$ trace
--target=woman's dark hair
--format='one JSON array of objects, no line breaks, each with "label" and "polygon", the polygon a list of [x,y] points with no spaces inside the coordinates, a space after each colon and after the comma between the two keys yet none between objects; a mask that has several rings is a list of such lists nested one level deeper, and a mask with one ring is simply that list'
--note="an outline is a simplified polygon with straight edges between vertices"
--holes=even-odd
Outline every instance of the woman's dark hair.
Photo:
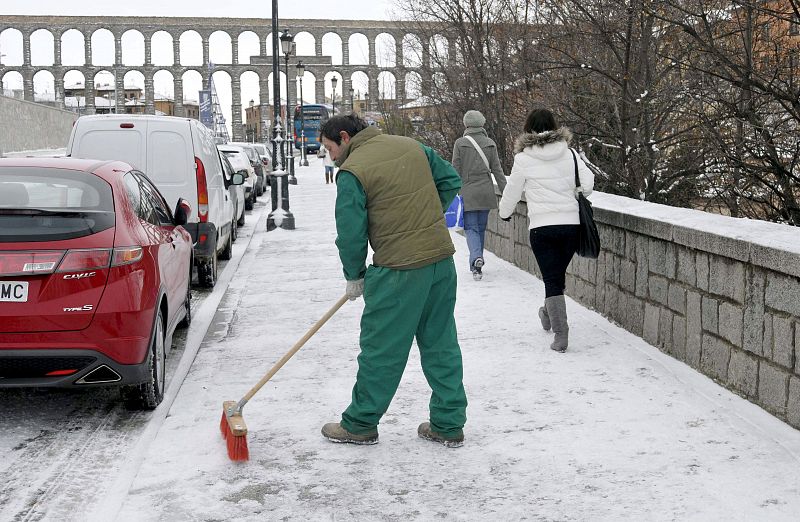
[{"label": "woman's dark hair", "polygon": [[363,119],[352,113],[348,115],[341,115],[332,117],[323,124],[320,130],[320,137],[324,137],[334,142],[338,145],[341,145],[341,139],[340,132],[344,131],[352,138],[359,132],[369,126]]},{"label": "woman's dark hair", "polygon": [[558,127],[555,117],[552,112],[546,109],[535,109],[528,114],[524,128],[525,133],[539,133],[556,130]]}]

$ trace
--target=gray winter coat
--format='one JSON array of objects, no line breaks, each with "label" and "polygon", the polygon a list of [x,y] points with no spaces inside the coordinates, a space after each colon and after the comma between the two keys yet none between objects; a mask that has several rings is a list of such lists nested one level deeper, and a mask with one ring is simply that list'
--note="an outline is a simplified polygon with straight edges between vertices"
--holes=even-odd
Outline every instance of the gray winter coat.
[{"label": "gray winter coat", "polygon": [[489,162],[490,172],[472,143],[465,137],[458,138],[455,143],[451,162],[462,178],[462,188],[461,192],[465,211],[497,209],[497,198],[492,181],[492,175],[502,193],[506,185],[506,179],[499,158],[496,143],[489,138],[484,128],[476,127],[469,127],[464,131],[464,136],[470,135],[480,146]]}]

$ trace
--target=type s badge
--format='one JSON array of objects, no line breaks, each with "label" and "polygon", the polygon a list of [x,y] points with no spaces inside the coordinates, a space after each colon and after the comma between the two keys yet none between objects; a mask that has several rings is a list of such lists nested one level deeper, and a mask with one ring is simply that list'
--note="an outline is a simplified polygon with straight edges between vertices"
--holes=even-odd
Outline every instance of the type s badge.
[{"label": "type s badge", "polygon": [[63,310],[65,312],[75,312],[92,311],[93,309],[93,305],[89,304],[87,304],[80,307],[64,307]]}]

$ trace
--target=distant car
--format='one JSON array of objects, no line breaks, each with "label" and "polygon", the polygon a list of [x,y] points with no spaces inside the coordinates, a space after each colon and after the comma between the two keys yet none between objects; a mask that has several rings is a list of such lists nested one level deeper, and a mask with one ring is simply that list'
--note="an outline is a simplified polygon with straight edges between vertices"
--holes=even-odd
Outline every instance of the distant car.
[{"label": "distant car", "polygon": [[0,387],[51,387],[74,388],[118,384],[128,408],[153,409],[162,401],[165,387],[165,360],[176,326],[191,322],[192,237],[183,227],[192,211],[186,199],[176,199],[174,213],[150,179],[126,163],[109,160],[38,159],[0,159]]},{"label": "distant car", "polygon": [[227,145],[235,145],[241,147],[247,156],[258,178],[256,185],[256,196],[260,196],[266,191],[267,185],[267,181],[266,174],[272,170],[265,167],[262,161],[261,155],[257,148],[255,143],[241,142],[231,142]]},{"label": "distant car", "polygon": [[[231,200],[234,204],[234,218],[235,222],[233,228],[234,232],[233,236],[235,241],[237,236],[236,227],[245,225],[245,199],[244,184],[234,185],[230,184],[229,189]],[[227,179],[232,179],[236,171],[226,156],[220,151],[219,153],[222,161],[224,174]]]},{"label": "distant car", "polygon": [[258,180],[254,169],[248,157],[241,146],[227,144],[216,146],[231,163],[236,172],[246,172],[248,175],[244,182],[245,198],[245,210],[253,210],[256,199],[256,188]]}]

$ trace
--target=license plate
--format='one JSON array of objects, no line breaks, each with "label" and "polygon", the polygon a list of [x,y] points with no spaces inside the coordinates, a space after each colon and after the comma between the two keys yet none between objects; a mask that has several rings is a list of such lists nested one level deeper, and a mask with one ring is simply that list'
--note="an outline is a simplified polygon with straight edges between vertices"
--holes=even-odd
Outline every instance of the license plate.
[{"label": "license plate", "polygon": [[5,282],[0,282],[0,302],[27,302],[28,298],[28,289],[29,283],[24,281],[9,281]]}]

